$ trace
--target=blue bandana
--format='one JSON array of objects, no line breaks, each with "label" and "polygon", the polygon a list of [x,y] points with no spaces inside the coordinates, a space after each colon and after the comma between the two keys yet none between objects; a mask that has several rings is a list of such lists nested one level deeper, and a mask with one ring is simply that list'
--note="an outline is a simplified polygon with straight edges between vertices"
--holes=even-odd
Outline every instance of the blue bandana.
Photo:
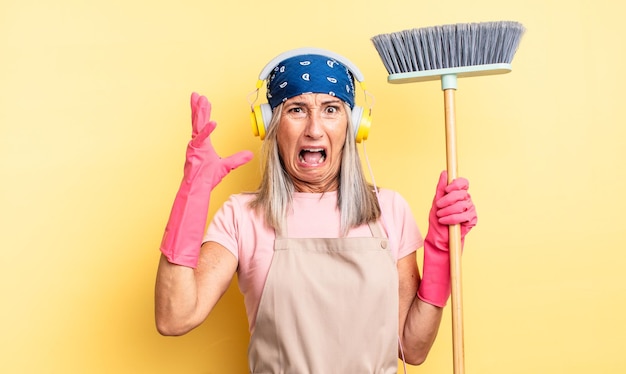
[{"label": "blue bandana", "polygon": [[289,58],[279,63],[272,71],[267,82],[267,99],[272,109],[290,98],[307,93],[322,93],[337,97],[344,101],[353,109],[355,98],[354,81],[351,73],[344,65],[332,58],[320,55],[307,54]]}]

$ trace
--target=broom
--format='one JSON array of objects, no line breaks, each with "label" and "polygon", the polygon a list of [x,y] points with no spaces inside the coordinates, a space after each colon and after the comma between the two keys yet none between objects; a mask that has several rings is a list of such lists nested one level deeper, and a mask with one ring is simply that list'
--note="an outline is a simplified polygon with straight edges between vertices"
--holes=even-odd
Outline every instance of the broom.
[{"label": "broom", "polygon": [[[441,84],[444,96],[447,171],[449,183],[457,177],[458,170],[456,148],[455,91],[457,87],[457,77],[467,77],[509,73],[511,69],[511,63],[525,29],[520,23],[509,21],[457,24],[411,29],[393,33],[374,36],[372,41],[381,58],[383,63],[389,74],[388,83],[410,83],[441,79]],[[464,374],[464,353],[461,278],[461,239],[460,224],[450,226],[449,233],[453,346],[453,365],[455,374]]]}]

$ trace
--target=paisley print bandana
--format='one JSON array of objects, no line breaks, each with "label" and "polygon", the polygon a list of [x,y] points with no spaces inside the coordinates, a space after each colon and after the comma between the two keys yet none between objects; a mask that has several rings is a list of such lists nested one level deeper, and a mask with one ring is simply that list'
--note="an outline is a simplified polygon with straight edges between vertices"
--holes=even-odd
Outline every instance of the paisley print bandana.
[{"label": "paisley print bandana", "polygon": [[270,73],[267,83],[267,99],[272,109],[288,99],[305,93],[319,93],[328,94],[339,98],[353,108],[355,100],[354,80],[348,68],[333,58],[312,54],[307,54],[289,58],[279,63]]}]

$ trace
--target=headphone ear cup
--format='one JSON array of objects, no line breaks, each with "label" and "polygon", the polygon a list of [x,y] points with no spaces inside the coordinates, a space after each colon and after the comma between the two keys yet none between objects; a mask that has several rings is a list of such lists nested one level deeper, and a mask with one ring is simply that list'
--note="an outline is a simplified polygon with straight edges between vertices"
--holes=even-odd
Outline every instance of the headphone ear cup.
[{"label": "headphone ear cup", "polygon": [[371,117],[370,113],[365,111],[362,107],[358,106],[354,106],[352,110],[352,121],[354,128],[355,134],[355,142],[359,143],[364,140],[367,140],[369,132],[371,125]]},{"label": "headphone ear cup", "polygon": [[255,136],[259,136],[262,141],[265,138],[267,127],[271,121],[272,115],[272,109],[268,103],[255,106],[251,114],[251,120],[253,133]]}]

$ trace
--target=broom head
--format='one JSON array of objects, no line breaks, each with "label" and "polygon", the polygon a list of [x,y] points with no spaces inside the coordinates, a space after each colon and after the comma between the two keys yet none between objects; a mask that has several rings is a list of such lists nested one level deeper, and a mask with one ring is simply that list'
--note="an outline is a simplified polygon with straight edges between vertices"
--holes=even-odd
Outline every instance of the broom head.
[{"label": "broom head", "polygon": [[511,71],[511,62],[516,52],[525,29],[520,23],[512,21],[501,21],[497,22],[488,22],[447,25],[410,29],[389,34],[380,34],[371,39],[389,74],[388,81],[392,83],[404,83],[439,79],[440,76],[453,75],[461,77],[500,74]]}]

